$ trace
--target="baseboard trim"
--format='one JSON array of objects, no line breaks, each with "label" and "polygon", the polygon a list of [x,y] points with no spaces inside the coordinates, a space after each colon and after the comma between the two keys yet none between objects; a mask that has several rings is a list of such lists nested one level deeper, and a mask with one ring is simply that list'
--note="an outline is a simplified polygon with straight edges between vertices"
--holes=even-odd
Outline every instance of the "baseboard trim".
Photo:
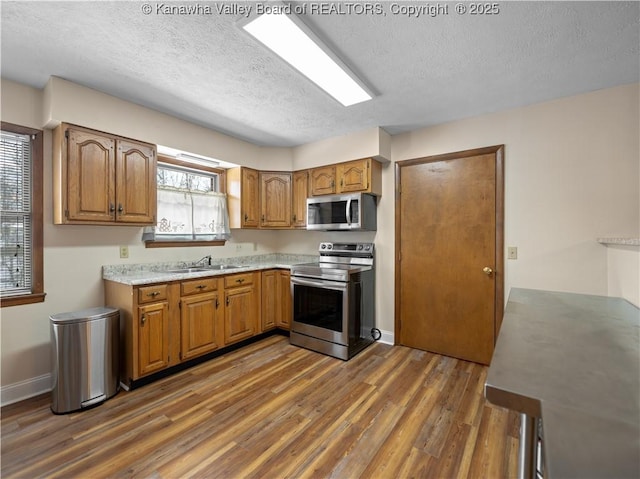
[{"label": "baseboard trim", "polygon": [[4,406],[30,398],[51,391],[51,374],[46,374],[44,375],[4,386],[0,388],[0,406]]},{"label": "baseboard trim", "polygon": [[395,344],[395,337],[394,332],[390,331],[380,330],[381,334],[381,338],[377,341],[384,344],[393,345]]}]

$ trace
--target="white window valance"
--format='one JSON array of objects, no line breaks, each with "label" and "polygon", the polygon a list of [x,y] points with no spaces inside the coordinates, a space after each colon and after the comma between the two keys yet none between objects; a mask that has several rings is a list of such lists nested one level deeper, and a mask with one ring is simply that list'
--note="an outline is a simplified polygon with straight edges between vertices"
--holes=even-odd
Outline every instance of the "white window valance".
[{"label": "white window valance", "polygon": [[221,193],[197,191],[179,188],[158,186],[157,195],[157,223],[155,227],[144,228],[143,241],[188,241],[227,240],[230,236],[229,222],[226,195]]}]

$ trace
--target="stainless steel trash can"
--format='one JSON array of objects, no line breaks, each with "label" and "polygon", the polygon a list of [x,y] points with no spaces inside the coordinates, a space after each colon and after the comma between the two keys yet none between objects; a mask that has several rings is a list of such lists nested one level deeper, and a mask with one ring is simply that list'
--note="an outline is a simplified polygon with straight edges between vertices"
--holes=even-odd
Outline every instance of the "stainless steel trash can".
[{"label": "stainless steel trash can", "polygon": [[51,411],[57,414],[72,412],[98,404],[115,395],[119,389],[119,324],[120,314],[118,309],[106,307],[98,307],[80,311],[57,314],[50,316],[50,325],[52,349],[52,398]]}]

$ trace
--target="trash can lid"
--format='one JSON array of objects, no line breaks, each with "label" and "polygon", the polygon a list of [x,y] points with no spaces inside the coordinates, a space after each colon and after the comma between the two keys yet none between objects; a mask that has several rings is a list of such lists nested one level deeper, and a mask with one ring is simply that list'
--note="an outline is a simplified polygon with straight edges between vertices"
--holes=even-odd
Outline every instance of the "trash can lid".
[{"label": "trash can lid", "polygon": [[50,320],[54,323],[70,323],[90,321],[112,316],[119,314],[119,310],[117,308],[107,307],[95,307],[78,311],[61,313],[55,314],[50,316]]}]

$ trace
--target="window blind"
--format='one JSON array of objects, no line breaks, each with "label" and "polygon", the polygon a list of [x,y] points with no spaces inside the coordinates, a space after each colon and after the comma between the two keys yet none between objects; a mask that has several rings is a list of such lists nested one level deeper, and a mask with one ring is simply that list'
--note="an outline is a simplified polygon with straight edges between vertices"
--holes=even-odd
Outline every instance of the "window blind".
[{"label": "window blind", "polygon": [[3,296],[15,294],[31,293],[32,255],[31,190],[31,136],[2,131],[0,135],[0,290]]}]

